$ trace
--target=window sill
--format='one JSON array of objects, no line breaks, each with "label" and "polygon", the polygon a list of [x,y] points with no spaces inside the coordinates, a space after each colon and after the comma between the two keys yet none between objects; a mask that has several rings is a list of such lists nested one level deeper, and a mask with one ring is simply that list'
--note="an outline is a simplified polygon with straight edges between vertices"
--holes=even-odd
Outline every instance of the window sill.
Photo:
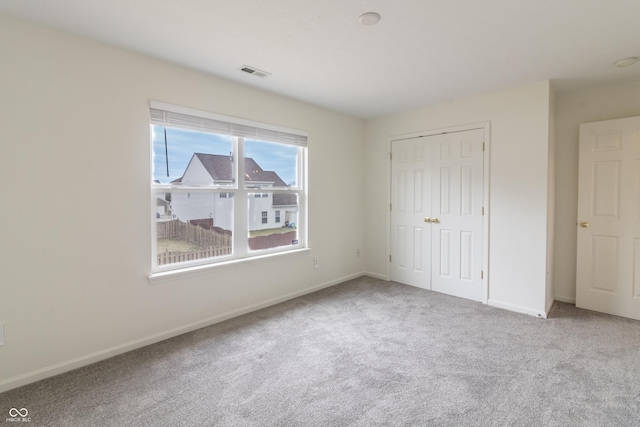
[{"label": "window sill", "polygon": [[181,268],[173,270],[161,271],[153,273],[148,276],[148,280],[151,285],[175,280],[190,276],[209,273],[216,270],[241,267],[268,262],[276,259],[306,255],[311,251],[310,247],[288,251],[268,254],[247,258],[237,259],[215,263]]}]

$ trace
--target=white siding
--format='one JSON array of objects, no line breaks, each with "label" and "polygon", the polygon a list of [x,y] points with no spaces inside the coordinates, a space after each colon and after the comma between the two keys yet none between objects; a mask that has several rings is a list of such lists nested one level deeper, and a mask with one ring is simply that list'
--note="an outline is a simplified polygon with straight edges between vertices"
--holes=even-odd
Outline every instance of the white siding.
[{"label": "white siding", "polygon": [[213,218],[213,225],[228,230],[232,230],[233,204],[233,198],[220,198],[218,193],[188,192],[173,192],[172,195],[171,207],[173,218],[186,222],[192,220]]},{"label": "white siding", "polygon": [[194,155],[188,165],[184,173],[182,180],[182,185],[191,185],[195,186],[202,185],[213,185],[213,179],[202,163],[199,158]]}]

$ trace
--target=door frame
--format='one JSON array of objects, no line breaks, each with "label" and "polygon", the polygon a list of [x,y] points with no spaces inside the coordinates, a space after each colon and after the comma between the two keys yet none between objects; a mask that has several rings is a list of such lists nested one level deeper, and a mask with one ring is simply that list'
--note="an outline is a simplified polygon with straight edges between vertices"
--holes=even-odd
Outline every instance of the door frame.
[{"label": "door frame", "polygon": [[[387,225],[386,236],[386,247],[388,256],[391,255],[391,184],[392,175],[391,162],[392,142],[401,140],[432,136],[442,134],[472,130],[482,129],[484,134],[483,179],[483,202],[484,212],[482,224],[482,249],[483,253],[482,266],[482,304],[488,304],[489,296],[489,279],[490,275],[489,264],[489,243],[490,191],[490,160],[491,146],[490,121],[485,121],[470,124],[439,128],[405,134],[401,134],[387,137],[387,158],[388,156],[386,176],[387,177],[386,188],[386,205],[390,208],[386,210],[386,221]],[[386,280],[390,282],[391,264],[387,259],[386,274]]]}]

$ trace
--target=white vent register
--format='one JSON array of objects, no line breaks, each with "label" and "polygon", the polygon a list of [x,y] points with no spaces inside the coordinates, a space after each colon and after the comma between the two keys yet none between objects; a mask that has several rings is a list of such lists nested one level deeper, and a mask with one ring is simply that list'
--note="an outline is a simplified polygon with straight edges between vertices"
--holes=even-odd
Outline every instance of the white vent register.
[{"label": "white vent register", "polygon": [[246,65],[242,65],[238,70],[246,73],[255,76],[263,78],[267,77],[271,75],[271,73],[261,70],[258,69],[254,67]]}]

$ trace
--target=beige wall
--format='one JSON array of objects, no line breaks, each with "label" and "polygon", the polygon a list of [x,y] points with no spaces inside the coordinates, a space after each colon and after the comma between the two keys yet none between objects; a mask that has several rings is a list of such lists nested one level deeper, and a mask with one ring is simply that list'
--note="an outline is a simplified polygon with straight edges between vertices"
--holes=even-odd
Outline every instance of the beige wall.
[{"label": "beige wall", "polygon": [[[2,220],[0,224],[0,322],[5,324],[5,345],[0,347],[0,391],[75,367],[269,303],[363,274],[363,257],[356,258],[356,248],[363,248],[364,128],[363,121],[156,60],[55,31],[0,14],[0,118]],[[149,99],[307,131],[309,135],[309,241],[312,249],[308,253],[221,269],[150,284],[151,247]],[[319,257],[320,269],[312,269],[312,257]]]},{"label": "beige wall", "polygon": [[388,156],[388,138],[392,136],[486,121],[491,122],[490,155],[490,198],[488,212],[490,216],[489,253],[489,304],[535,315],[546,316],[548,229],[550,140],[550,101],[552,94],[548,80],[515,89],[472,97],[445,104],[368,121],[366,132],[366,245],[368,249],[366,260],[366,271],[370,274],[386,278],[388,259],[388,190],[387,186]]},{"label": "beige wall", "polygon": [[556,99],[557,161],[555,259],[555,273],[554,282],[556,300],[575,303],[576,270],[577,206],[578,176],[578,146],[579,124],[584,123],[636,116],[640,116],[640,81],[583,90],[565,94],[558,94]]}]

